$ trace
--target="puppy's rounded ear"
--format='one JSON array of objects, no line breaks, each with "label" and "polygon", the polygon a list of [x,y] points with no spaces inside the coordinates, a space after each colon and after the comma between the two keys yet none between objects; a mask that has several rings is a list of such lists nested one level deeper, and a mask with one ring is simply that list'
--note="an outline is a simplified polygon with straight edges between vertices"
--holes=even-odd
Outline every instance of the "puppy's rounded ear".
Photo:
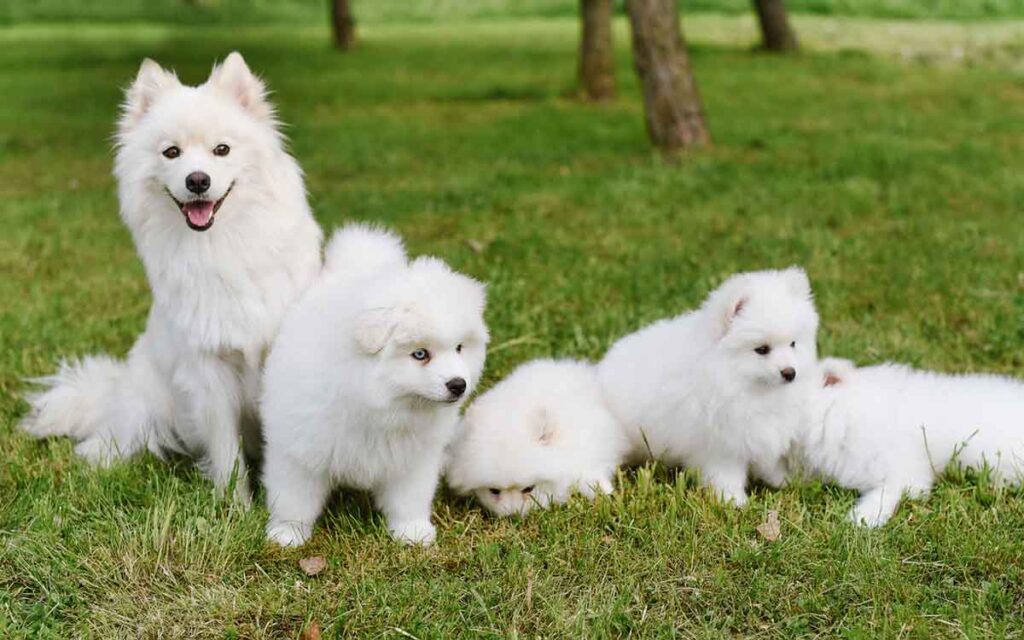
[{"label": "puppy's rounded ear", "polygon": [[749,298],[748,277],[744,274],[738,274],[731,277],[709,295],[701,308],[704,312],[709,313],[720,338],[728,333],[733,322],[737,316],[741,314]]},{"label": "puppy's rounded ear", "polygon": [[804,269],[798,266],[791,266],[780,273],[785,279],[788,290],[794,295],[798,297],[809,298],[813,295],[809,279]]},{"label": "puppy's rounded ear", "polygon": [[394,329],[393,312],[389,309],[379,308],[364,311],[356,318],[354,332],[355,341],[364,352],[371,355],[379,353],[387,343]]},{"label": "puppy's rounded ear", "polygon": [[274,110],[271,104],[266,99],[267,90],[265,85],[249,68],[240,53],[234,51],[228,55],[222,63],[213,67],[211,74],[206,84],[216,88],[233,98],[251,115],[258,120],[265,122],[274,122]]},{"label": "puppy's rounded ear", "polygon": [[167,89],[180,86],[179,80],[173,72],[164,69],[152,59],[146,58],[141,64],[135,80],[126,90],[119,127],[122,133],[134,128],[151,108],[160,94]]},{"label": "puppy's rounded ear", "polygon": [[838,385],[847,380],[856,372],[856,366],[852,361],[839,358],[826,358],[820,362],[823,384],[826,387]]},{"label": "puppy's rounded ear", "polygon": [[558,430],[553,418],[547,410],[543,407],[536,410],[532,416],[534,435],[538,443],[544,446],[547,446],[553,443],[557,436]]}]

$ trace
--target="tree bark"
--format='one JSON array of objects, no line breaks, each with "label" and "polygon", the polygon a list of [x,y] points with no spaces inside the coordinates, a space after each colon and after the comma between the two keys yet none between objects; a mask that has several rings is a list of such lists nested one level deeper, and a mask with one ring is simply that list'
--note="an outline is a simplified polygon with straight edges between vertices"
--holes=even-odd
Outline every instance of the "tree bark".
[{"label": "tree bark", "polygon": [[581,83],[585,94],[588,99],[599,101],[611,98],[615,95],[614,56],[612,33],[612,22],[613,4],[612,0],[580,0],[581,22],[580,66],[579,71]]},{"label": "tree bark", "polygon": [[348,50],[355,44],[355,21],[352,14],[349,0],[331,0],[332,12],[332,21],[335,47],[342,50]]},{"label": "tree bark", "polygon": [[631,22],[634,59],[644,98],[647,129],[654,145],[665,151],[672,152],[711,143],[697,86],[694,78],[680,27],[676,0],[627,0],[627,8]]},{"label": "tree bark", "polygon": [[763,39],[763,48],[770,51],[790,51],[798,49],[798,42],[795,34],[790,25],[783,0],[753,0],[758,16]]}]

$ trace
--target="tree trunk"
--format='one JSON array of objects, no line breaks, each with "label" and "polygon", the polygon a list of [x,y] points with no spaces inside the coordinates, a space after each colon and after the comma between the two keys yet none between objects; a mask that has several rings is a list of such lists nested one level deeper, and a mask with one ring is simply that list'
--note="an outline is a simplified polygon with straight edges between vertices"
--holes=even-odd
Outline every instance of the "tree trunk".
[{"label": "tree trunk", "polygon": [[789,51],[798,49],[798,42],[796,36],[789,23],[783,0],[753,0],[758,16],[763,39],[763,48],[770,51]]},{"label": "tree trunk", "polygon": [[613,97],[615,93],[614,60],[612,37],[612,22],[613,4],[612,0],[580,0],[582,30],[580,50],[580,78],[586,97],[592,100],[604,100]]},{"label": "tree trunk", "polygon": [[344,50],[350,49],[355,44],[355,22],[352,14],[349,0],[331,0],[332,10],[332,21],[334,36],[334,43],[336,48]]},{"label": "tree trunk", "polygon": [[711,143],[697,86],[692,71],[679,23],[676,0],[626,0],[631,25],[635,67],[641,83],[645,106],[647,128],[654,145],[666,151],[671,152]]}]

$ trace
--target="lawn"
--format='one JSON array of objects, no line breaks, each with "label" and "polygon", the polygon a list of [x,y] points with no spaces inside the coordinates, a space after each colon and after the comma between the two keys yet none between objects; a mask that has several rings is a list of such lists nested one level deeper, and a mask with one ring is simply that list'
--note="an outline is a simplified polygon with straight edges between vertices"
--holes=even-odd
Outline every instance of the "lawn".
[{"label": "lawn", "polygon": [[[809,482],[775,492],[760,488],[742,511],[718,505],[687,476],[654,466],[624,473],[617,495],[504,522],[487,517],[472,502],[444,494],[436,502],[439,542],[427,551],[392,544],[365,496],[346,494],[335,501],[306,549],[283,551],[263,543],[264,508],[244,512],[216,501],[211,488],[187,463],[165,464],[149,457],[99,472],[74,459],[69,441],[36,442],[16,432],[25,377],[50,373],[59,358],[100,351],[123,355],[143,326],[150,297],[129,236],[119,221],[111,168],[111,133],[120,93],[144,56],[154,57],[193,83],[204,79],[213,60],[238,47],[271,84],[320,221],[327,230],[347,220],[379,220],[402,232],[413,252],[434,253],[489,284],[488,321],[493,335],[485,386],[535,356],[599,357],[614,339],[652,320],[689,308],[733,271],[803,264],[811,275],[823,321],[820,351],[868,362],[891,359],[944,370],[1024,374],[1024,170],[1024,86],[1015,63],[1022,43],[1017,22],[981,25],[961,42],[957,25],[932,22],[894,25],[924,44],[943,34],[967,53],[941,58],[899,55],[899,45],[875,46],[888,22],[836,22],[845,38],[859,25],[870,37],[781,59],[751,51],[749,18],[699,14],[685,23],[716,146],[676,161],[662,160],[648,149],[624,24],[618,24],[620,98],[600,107],[574,99],[576,24],[570,16],[364,24],[359,48],[345,55],[329,50],[322,25],[176,27],[151,23],[19,24],[0,28],[0,509],[0,638],[295,637],[315,621],[326,637],[917,637],[1024,636],[1024,492],[998,491],[971,478],[949,475],[929,502],[906,504],[882,531],[862,531],[843,522],[854,494]],[[772,509],[781,515],[782,539],[767,542],[755,529]],[[828,43],[821,17],[797,21],[806,41]],[[309,578],[297,562],[314,554],[327,558],[327,569]]]}]

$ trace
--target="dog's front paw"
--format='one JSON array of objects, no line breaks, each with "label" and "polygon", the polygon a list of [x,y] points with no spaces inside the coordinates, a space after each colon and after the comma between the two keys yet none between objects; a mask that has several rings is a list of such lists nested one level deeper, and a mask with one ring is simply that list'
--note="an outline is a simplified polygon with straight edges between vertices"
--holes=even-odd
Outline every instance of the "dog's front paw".
[{"label": "dog's front paw", "polygon": [[98,436],[94,436],[81,441],[74,448],[75,454],[83,458],[89,463],[97,467],[106,468],[111,466],[115,457],[113,449],[109,442]]},{"label": "dog's front paw", "polygon": [[745,491],[725,490],[716,490],[715,493],[718,500],[725,504],[730,504],[738,508],[744,507],[748,501],[748,497]]},{"label": "dog's front paw", "polygon": [[436,529],[428,519],[422,520],[415,520],[389,525],[389,531],[394,539],[406,544],[425,546],[431,545],[436,540]]},{"label": "dog's front paw", "polygon": [[847,513],[847,520],[856,525],[871,528],[877,528],[883,526],[889,520],[889,515],[881,512],[876,505],[867,505],[857,504]]},{"label": "dog's front paw", "polygon": [[266,530],[266,533],[268,541],[275,543],[282,547],[298,547],[303,545],[310,538],[313,527],[299,523],[269,523]]}]

